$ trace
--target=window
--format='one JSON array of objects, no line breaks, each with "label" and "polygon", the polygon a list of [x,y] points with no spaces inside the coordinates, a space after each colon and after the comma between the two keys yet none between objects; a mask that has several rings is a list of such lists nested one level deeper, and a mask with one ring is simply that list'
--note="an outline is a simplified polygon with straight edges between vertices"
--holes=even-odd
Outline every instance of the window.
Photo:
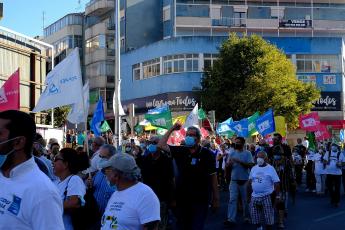
[{"label": "window", "polygon": [[204,54],[204,69],[206,69],[212,67],[215,61],[215,59],[216,61],[219,55],[217,54]]},{"label": "window", "polygon": [[339,59],[337,55],[296,55],[297,72],[318,72],[329,73],[340,72],[340,66]]},{"label": "window", "polygon": [[191,72],[198,71],[199,67],[198,58],[199,54],[184,54],[180,55],[172,55],[163,57],[163,70],[164,74],[174,73],[183,72]]},{"label": "window", "polygon": [[86,69],[85,69],[87,77],[104,76],[110,76],[114,75],[114,63],[110,61],[99,61],[101,62],[96,62],[86,66]]},{"label": "window", "polygon": [[158,58],[150,60],[149,61],[143,62],[143,77],[144,79],[160,75],[160,59]]},{"label": "window", "polygon": [[87,40],[86,43],[86,52],[88,53],[92,52],[97,49],[101,49],[106,48],[106,36],[103,34],[99,35],[98,35],[92,38]]},{"label": "window", "polygon": [[171,12],[170,6],[166,7],[164,7],[163,10],[163,22],[167,21],[171,19],[170,10]]},{"label": "window", "polygon": [[134,80],[140,80],[140,65],[139,63],[134,65],[133,65],[132,69],[133,77]]},{"label": "window", "polygon": [[186,57],[186,72],[194,72],[198,71],[199,67],[198,62],[199,55],[197,54],[187,54]]}]

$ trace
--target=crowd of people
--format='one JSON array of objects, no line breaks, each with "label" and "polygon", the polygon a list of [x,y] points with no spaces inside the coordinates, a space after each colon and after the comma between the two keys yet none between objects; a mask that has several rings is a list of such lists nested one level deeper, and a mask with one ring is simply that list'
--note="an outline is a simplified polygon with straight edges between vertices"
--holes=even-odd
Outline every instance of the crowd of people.
[{"label": "crowd of people", "polygon": [[270,146],[263,138],[256,143],[247,144],[245,139],[241,137],[226,138],[217,136],[209,136],[203,139],[199,129],[193,126],[187,128],[186,137],[179,146],[168,145],[168,140],[173,132],[182,128],[178,121],[164,136],[147,135],[140,137],[129,137],[124,140],[123,147],[118,149],[102,137],[90,137],[90,142],[76,141],[76,146],[69,142],[62,148],[56,139],[45,140],[36,130],[35,122],[28,114],[18,111],[5,111],[0,113],[0,183],[4,189],[0,189],[0,229],[64,229],[68,230],[117,229],[165,229],[200,230],[204,228],[206,218],[209,212],[217,210],[220,202],[219,193],[224,191],[229,193],[227,213],[219,214],[225,216],[224,228],[232,228],[240,221],[253,224],[259,229],[272,229],[276,223],[279,229],[284,229],[290,201],[295,202],[295,193],[305,187],[306,192],[314,192],[320,196],[329,193],[331,205],[339,208],[341,184],[345,187],[345,158],[338,143],[326,142],[317,143],[316,149],[310,147],[307,139],[297,139],[297,145],[292,148],[283,142],[283,137],[277,133],[273,135],[273,142]]}]

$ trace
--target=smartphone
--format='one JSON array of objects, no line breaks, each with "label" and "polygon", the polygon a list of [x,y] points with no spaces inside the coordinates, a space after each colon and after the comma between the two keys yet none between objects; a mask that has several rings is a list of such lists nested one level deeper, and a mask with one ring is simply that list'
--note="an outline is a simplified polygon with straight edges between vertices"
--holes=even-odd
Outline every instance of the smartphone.
[{"label": "smartphone", "polygon": [[133,138],[132,140],[131,138],[131,144],[134,144],[135,143]]}]

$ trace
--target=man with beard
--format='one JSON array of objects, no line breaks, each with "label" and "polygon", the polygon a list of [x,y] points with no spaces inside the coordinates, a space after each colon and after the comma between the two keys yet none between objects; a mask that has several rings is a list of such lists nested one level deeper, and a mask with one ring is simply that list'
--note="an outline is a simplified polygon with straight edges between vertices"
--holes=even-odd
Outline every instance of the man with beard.
[{"label": "man with beard", "polygon": [[279,223],[278,227],[281,229],[285,228],[284,223],[284,219],[287,212],[288,196],[290,191],[294,196],[294,191],[296,186],[294,177],[293,168],[293,163],[291,150],[289,146],[282,143],[282,137],[279,133],[275,133],[273,137],[273,146],[269,150],[269,156],[270,160],[278,175],[280,180],[280,188],[281,194],[276,197],[280,200],[277,204]]},{"label": "man with beard", "polygon": [[176,163],[177,168],[176,185],[176,206],[179,229],[184,230],[200,230],[204,229],[204,225],[207,215],[210,199],[212,196],[212,207],[215,209],[219,207],[219,196],[217,178],[215,166],[215,160],[213,155],[210,150],[200,146],[201,136],[200,129],[193,126],[189,127],[186,132],[185,145],[183,146],[171,146],[167,145],[168,139],[172,132],[181,128],[181,124],[177,121],[172,128],[166,133],[158,143],[157,148],[165,151],[170,152]]}]

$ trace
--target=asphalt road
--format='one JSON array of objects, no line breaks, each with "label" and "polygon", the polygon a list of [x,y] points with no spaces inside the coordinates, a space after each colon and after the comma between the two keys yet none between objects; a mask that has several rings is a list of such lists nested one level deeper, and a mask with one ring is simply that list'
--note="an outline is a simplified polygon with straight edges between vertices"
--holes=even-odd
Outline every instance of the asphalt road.
[{"label": "asphalt road", "polygon": [[[318,197],[313,193],[308,193],[304,192],[298,192],[295,205],[290,203],[288,215],[286,222],[286,229],[301,230],[345,230],[345,196],[342,194],[340,208],[335,208],[330,205],[329,197]],[[240,217],[236,227],[231,228],[223,226],[223,222],[226,218],[228,201],[228,192],[221,192],[221,203],[220,208],[217,213],[210,213],[206,222],[205,229],[210,230],[224,229],[247,230],[257,229],[253,225],[242,223]]]}]

